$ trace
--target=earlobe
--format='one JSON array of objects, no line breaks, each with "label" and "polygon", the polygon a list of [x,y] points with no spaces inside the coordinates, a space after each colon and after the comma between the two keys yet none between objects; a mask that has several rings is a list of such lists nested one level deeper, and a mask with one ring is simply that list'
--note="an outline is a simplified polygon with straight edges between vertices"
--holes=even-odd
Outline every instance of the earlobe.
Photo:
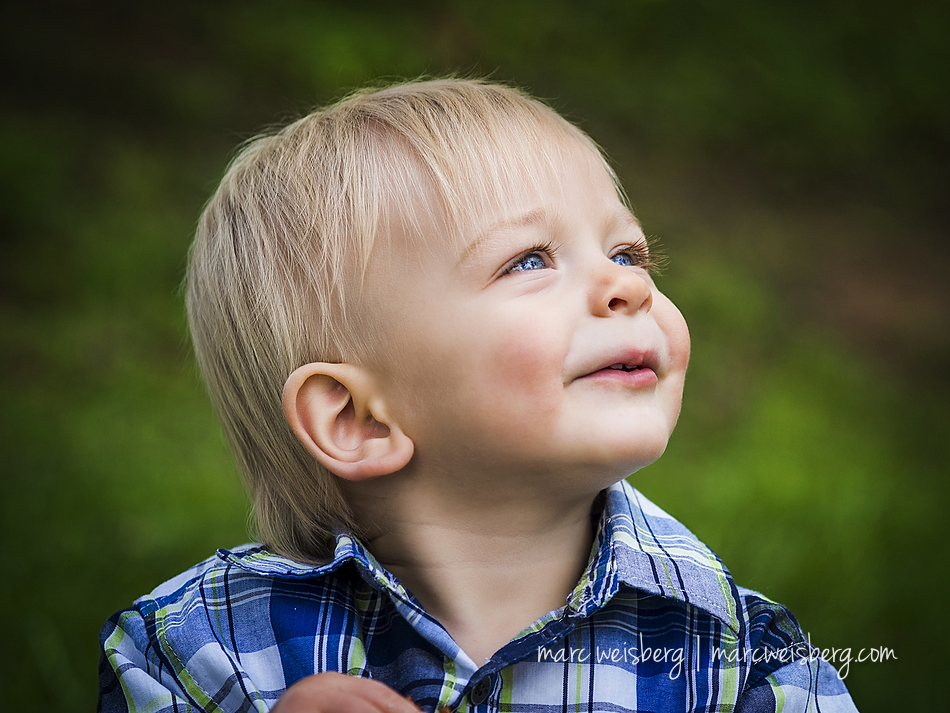
[{"label": "earlobe", "polygon": [[301,366],[288,377],[283,390],[283,406],[286,419],[297,437],[318,461],[333,473],[347,480],[361,480],[395,472],[406,466],[413,455],[413,442],[390,417],[383,398],[370,374],[363,368],[355,365],[318,362]]}]

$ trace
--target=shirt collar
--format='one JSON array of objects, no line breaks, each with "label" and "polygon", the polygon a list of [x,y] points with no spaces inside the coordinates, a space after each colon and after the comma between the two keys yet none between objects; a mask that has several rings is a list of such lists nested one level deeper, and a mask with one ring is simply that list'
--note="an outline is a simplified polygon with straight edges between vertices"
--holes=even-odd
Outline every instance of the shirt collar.
[{"label": "shirt collar", "polygon": [[366,580],[378,589],[391,591],[408,602],[413,599],[394,575],[384,568],[356,537],[346,533],[337,533],[333,559],[323,563],[306,563],[290,559],[273,552],[263,545],[254,543],[230,549],[219,549],[217,553],[219,558],[242,569],[260,575],[288,579],[306,579],[319,578],[334,572],[350,562],[354,564]]},{"label": "shirt collar", "polygon": [[739,625],[737,609],[738,593],[730,574],[719,558],[680,523],[651,502],[624,480],[605,490],[604,508],[589,567],[569,600],[569,606],[582,615],[602,606],[624,585],[658,596],[684,602],[708,612],[733,630],[738,631]]},{"label": "shirt collar", "polygon": [[[568,607],[579,615],[586,615],[603,606],[618,592],[621,585],[695,606],[711,614],[736,632],[739,626],[737,611],[738,594],[731,576],[717,556],[681,524],[647,499],[624,480],[605,490],[604,508],[587,570],[568,600]],[[322,564],[301,563],[273,553],[261,545],[247,545],[231,550],[218,550],[219,557],[228,563],[260,575],[292,579],[318,578],[339,570],[346,562],[353,562],[367,581],[381,591],[388,591],[416,609],[419,605],[395,577],[380,565],[373,555],[352,535],[341,533],[337,536],[333,560]]]}]

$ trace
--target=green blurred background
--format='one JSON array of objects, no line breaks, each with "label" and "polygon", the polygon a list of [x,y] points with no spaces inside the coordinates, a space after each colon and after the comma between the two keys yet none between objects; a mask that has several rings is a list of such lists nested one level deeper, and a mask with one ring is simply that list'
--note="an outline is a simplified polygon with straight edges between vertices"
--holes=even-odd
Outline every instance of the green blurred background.
[{"label": "green blurred background", "polygon": [[899,660],[851,665],[847,682],[861,711],[944,710],[948,546],[943,531],[948,500],[948,247],[950,164],[949,20],[940,2],[605,0],[598,2],[383,2],[5,3],[0,11],[0,300],[3,542],[10,546],[0,573],[0,668],[5,710],[81,711],[95,706],[98,628],[111,613],[219,547],[246,541],[247,502],[192,363],[180,291],[187,250],[198,214],[239,141],[372,79],[449,72],[486,74],[526,87],[581,124],[611,154],[647,231],[661,238],[672,261],[659,285],[680,306],[691,326],[695,348],[680,425],[664,458],[633,479],[646,494],[683,521],[722,556],[740,582],[787,604],[822,647],[892,646]]}]

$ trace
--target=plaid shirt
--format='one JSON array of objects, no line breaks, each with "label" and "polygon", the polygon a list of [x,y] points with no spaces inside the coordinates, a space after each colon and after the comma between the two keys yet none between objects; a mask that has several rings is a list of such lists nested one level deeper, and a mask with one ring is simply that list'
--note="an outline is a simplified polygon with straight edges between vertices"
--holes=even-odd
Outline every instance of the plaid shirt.
[{"label": "plaid shirt", "polygon": [[276,555],[255,544],[224,551],[165,584],[109,620],[101,636],[100,711],[180,711],[267,711],[291,684],[312,673],[334,671],[381,680],[429,712],[446,705],[451,711],[519,713],[665,711],[855,711],[854,706],[833,665],[815,656],[793,615],[757,593],[737,587],[718,557],[682,526],[623,481],[608,490],[589,566],[564,606],[536,621],[481,666],[473,662],[417,600],[354,537],[338,535],[334,559],[325,565],[305,565]]}]

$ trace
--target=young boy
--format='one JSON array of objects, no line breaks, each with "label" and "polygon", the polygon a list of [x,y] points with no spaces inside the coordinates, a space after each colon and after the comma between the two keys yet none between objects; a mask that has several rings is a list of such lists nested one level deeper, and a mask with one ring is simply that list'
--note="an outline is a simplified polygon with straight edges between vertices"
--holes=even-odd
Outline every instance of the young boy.
[{"label": "young boy", "polygon": [[793,617],[781,606],[736,585],[713,552],[622,480],[661,455],[678,416],[689,351],[688,329],[677,308],[653,285],[648,244],[607,163],[589,137],[547,107],[511,88],[477,81],[441,80],[360,92],[243,148],[204,213],[190,259],[188,308],[196,352],[205,380],[252,496],[263,543],[226,550],[156,589],[110,620],[103,631],[100,708],[104,711],[450,711],[852,711],[854,707],[834,667],[814,655]]}]

